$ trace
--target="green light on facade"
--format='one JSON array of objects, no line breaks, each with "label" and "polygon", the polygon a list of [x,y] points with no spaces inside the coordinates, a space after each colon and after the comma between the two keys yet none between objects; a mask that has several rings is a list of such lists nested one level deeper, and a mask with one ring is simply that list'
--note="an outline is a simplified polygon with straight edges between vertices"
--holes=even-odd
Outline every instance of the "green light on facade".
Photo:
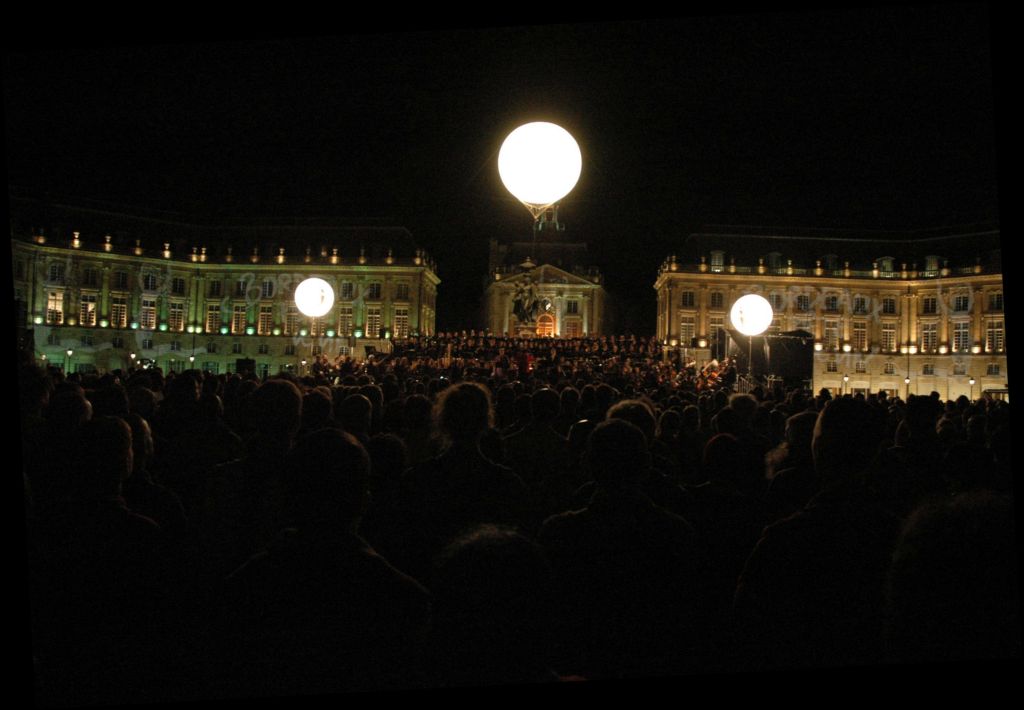
[{"label": "green light on facade", "polygon": [[307,336],[308,333],[306,329],[301,329],[299,332],[300,336],[304,337]]},{"label": "green light on facade", "polygon": [[223,335],[227,335],[230,329],[226,326],[222,326],[220,329],[220,333]]},{"label": "green light on facade", "polygon": [[168,329],[168,325],[165,323],[161,323],[159,326],[159,330],[162,332],[166,332]]},{"label": "green light on facade", "polygon": [[252,326],[247,326],[245,330],[246,334],[249,335],[254,335],[255,333],[255,328]]},{"label": "green light on facade", "polygon": [[355,332],[355,338],[359,338],[363,337],[363,330],[361,329],[356,329]]},{"label": "green light on facade", "polygon": [[273,335],[277,336],[281,335],[281,330],[279,327],[275,327],[272,331]]},{"label": "green light on facade", "polygon": [[101,319],[99,322],[100,327],[103,328],[107,328],[109,325],[109,321],[106,319]]},{"label": "green light on facade", "polygon": [[131,322],[130,327],[131,329],[136,330],[140,327],[139,326],[138,322]]},{"label": "green light on facade", "polygon": [[331,338],[335,337],[335,331],[333,330],[327,330],[326,333],[327,337]]},{"label": "green light on facade", "polygon": [[34,324],[36,325],[40,325],[44,322],[42,316],[35,316],[33,320]]}]

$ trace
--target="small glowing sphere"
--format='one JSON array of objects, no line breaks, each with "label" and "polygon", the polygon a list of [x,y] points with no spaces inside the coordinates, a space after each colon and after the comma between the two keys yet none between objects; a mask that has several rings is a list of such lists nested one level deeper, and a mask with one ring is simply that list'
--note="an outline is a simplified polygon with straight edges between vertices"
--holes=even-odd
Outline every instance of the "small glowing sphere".
[{"label": "small glowing sphere", "polygon": [[295,302],[300,312],[309,317],[321,317],[330,311],[334,302],[334,292],[331,286],[322,279],[313,277],[302,281],[297,287],[295,293]]},{"label": "small glowing sphere", "polygon": [[946,354],[948,349],[946,345],[943,345],[939,346],[938,351],[941,354]]},{"label": "small glowing sphere", "polygon": [[917,353],[917,347],[916,345],[912,345],[908,347],[908,352],[912,355]]},{"label": "small glowing sphere", "polygon": [[753,336],[761,334],[770,326],[773,319],[773,312],[770,303],[762,296],[755,294],[748,294],[739,298],[734,304],[730,312],[730,320],[733,326],[741,333],[748,336]]},{"label": "small glowing sphere", "polygon": [[814,350],[817,351],[822,351],[824,345],[820,342],[815,342],[814,345]]},{"label": "small glowing sphere", "polygon": [[851,344],[847,343],[844,343],[842,348],[844,353],[845,352],[847,353],[851,352],[852,348]]},{"label": "small glowing sphere", "polygon": [[554,124],[545,122],[534,122],[518,127],[504,141],[498,155],[498,169],[502,182],[512,195],[526,204],[541,207],[553,204],[569,193],[576,184],[581,174],[582,160],[579,146],[566,130]]}]

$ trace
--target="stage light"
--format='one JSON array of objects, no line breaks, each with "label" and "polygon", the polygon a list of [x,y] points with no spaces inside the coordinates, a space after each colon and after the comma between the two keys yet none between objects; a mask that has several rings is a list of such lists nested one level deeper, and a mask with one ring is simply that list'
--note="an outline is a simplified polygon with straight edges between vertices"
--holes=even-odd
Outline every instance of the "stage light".
[{"label": "stage light", "polygon": [[733,326],[741,333],[748,336],[755,336],[764,332],[771,324],[773,317],[773,312],[770,303],[763,297],[757,294],[748,294],[741,297],[733,304],[730,314],[730,320]]},{"label": "stage light", "polygon": [[573,189],[581,175],[582,161],[580,149],[575,140],[566,130],[554,124],[545,122],[536,122],[523,125],[511,132],[501,146],[498,157],[498,167],[500,178],[508,191],[533,211],[539,211],[561,199]]},{"label": "stage light", "polygon": [[300,312],[309,317],[320,317],[329,312],[334,302],[334,291],[328,283],[322,279],[314,277],[305,280],[298,285],[295,292],[295,302]]}]

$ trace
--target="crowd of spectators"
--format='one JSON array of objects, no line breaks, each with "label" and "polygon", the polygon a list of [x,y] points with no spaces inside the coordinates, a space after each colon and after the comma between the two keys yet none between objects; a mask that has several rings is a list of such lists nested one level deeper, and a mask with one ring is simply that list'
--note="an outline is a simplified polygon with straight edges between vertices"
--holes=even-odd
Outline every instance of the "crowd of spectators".
[{"label": "crowd of spectators", "polygon": [[411,344],[379,362],[354,363],[348,372],[271,378],[151,369],[78,376],[24,364],[20,373],[22,453],[30,564],[34,668],[38,698],[48,703],[130,702],[673,675],[700,672],[1013,657],[1021,652],[1007,403],[990,399],[941,401],[937,395],[899,398],[756,389],[749,395],[684,387],[651,340],[565,341],[558,346],[463,337]]}]

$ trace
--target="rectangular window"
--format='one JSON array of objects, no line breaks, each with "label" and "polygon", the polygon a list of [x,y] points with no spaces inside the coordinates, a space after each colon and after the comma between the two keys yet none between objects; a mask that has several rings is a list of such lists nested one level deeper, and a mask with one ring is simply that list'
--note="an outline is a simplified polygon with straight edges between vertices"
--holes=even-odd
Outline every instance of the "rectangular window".
[{"label": "rectangular window", "polygon": [[839,346],[839,322],[834,320],[826,320],[824,326],[824,341],[823,345],[826,350],[836,350]]},{"label": "rectangular window", "polygon": [[173,352],[181,352],[181,341],[171,341],[169,349]]},{"label": "rectangular window", "polygon": [[838,370],[837,360],[832,359],[827,362],[826,367],[827,372],[832,373],[836,373]]},{"label": "rectangular window", "polygon": [[855,315],[866,315],[868,311],[868,299],[863,296],[857,296],[853,298],[852,308]]},{"label": "rectangular window", "polygon": [[1004,348],[1004,321],[988,321],[986,328],[986,352],[1001,352]]},{"label": "rectangular window", "polygon": [[894,352],[896,349],[896,325],[893,323],[883,323],[881,330],[881,350],[884,352]]},{"label": "rectangular window", "polygon": [[933,323],[926,323],[921,325],[920,334],[920,342],[922,352],[936,352],[938,345],[937,324]]},{"label": "rectangular window", "polygon": [[174,277],[172,280],[172,286],[171,290],[173,295],[185,295],[186,287],[186,283],[184,278]]},{"label": "rectangular window", "polygon": [[219,280],[213,280],[209,282],[208,289],[208,297],[213,298],[220,298],[222,295],[222,282]]},{"label": "rectangular window", "polygon": [[81,294],[79,324],[83,326],[96,326],[96,306],[97,298],[95,294]]},{"label": "rectangular window", "polygon": [[368,306],[366,310],[366,318],[365,322],[366,326],[365,333],[366,337],[371,338],[378,338],[381,325],[381,308],[378,306]]},{"label": "rectangular window", "polygon": [[394,328],[393,337],[400,339],[404,339],[408,337],[409,333],[409,308],[396,308],[394,312]]},{"label": "rectangular window", "polygon": [[261,287],[261,298],[265,299],[269,299],[273,297],[275,291],[274,284],[273,280],[266,279],[262,282]]},{"label": "rectangular window", "polygon": [[891,375],[895,374],[895,364],[892,362],[886,362],[884,366],[884,374]]},{"label": "rectangular window", "polygon": [[798,294],[796,300],[796,310],[805,313],[811,311],[811,300],[809,294]]},{"label": "rectangular window", "polygon": [[232,345],[232,354],[242,354],[242,344],[238,342],[234,342]]},{"label": "rectangular window", "polygon": [[179,359],[171,358],[168,363],[170,372],[181,373],[184,369],[184,361]]},{"label": "rectangular window", "polygon": [[859,374],[866,373],[867,369],[867,365],[866,361],[858,360],[855,364],[855,372]]},{"label": "rectangular window", "polygon": [[220,304],[207,304],[206,319],[206,331],[210,333],[214,333],[218,332],[222,324],[221,312],[221,308]]},{"label": "rectangular window", "polygon": [[84,347],[91,347],[93,344],[93,339],[92,335],[82,335],[80,338],[80,345]]},{"label": "rectangular window", "polygon": [[113,288],[117,290],[128,290],[128,273],[124,271],[115,271],[113,275]]},{"label": "rectangular window", "polygon": [[970,323],[965,321],[954,323],[953,342],[953,352],[965,352],[969,350],[971,344],[970,339]]},{"label": "rectangular window", "polygon": [[111,326],[115,328],[123,328],[127,327],[127,298],[123,296],[113,296],[111,299]]},{"label": "rectangular window", "polygon": [[930,363],[925,363],[922,368],[922,375],[927,376],[934,376],[934,365]]},{"label": "rectangular window", "polygon": [[210,373],[215,375],[219,373],[219,363],[211,361],[205,361],[202,366],[203,371]]},{"label": "rectangular window", "polygon": [[124,341],[123,337],[119,336],[114,336],[111,341],[111,346],[116,349],[124,348]]},{"label": "rectangular window", "polygon": [[685,308],[693,308],[695,305],[695,293],[692,291],[682,291],[680,299],[680,307]]},{"label": "rectangular window", "polygon": [[171,332],[180,332],[184,330],[184,303],[180,302],[172,302],[168,304],[168,327]]},{"label": "rectangular window", "polygon": [[296,353],[296,346],[293,344],[287,344],[284,349],[284,355],[289,356],[294,356]]},{"label": "rectangular window", "polygon": [[139,326],[145,330],[153,330],[156,326],[156,299],[141,299]]},{"label": "rectangular window", "polygon": [[268,344],[264,343],[260,343],[258,347],[258,354],[265,355],[269,354],[269,348]]},{"label": "rectangular window", "polygon": [[142,349],[147,350],[153,350],[153,340],[150,338],[144,338],[141,345]]},{"label": "rectangular window", "polygon": [[683,316],[680,321],[680,341],[684,347],[690,347],[690,343],[696,335],[696,324],[694,316]]},{"label": "rectangular window", "polygon": [[97,287],[99,280],[98,271],[93,268],[87,268],[83,270],[82,285],[88,287]]},{"label": "rectangular window", "polygon": [[325,335],[326,328],[325,323],[323,318],[310,318],[310,335],[318,337]]},{"label": "rectangular window", "polygon": [[824,311],[831,313],[839,313],[839,299],[837,295],[827,295],[824,299]]},{"label": "rectangular window", "polygon": [[409,284],[405,283],[400,283],[396,285],[396,292],[395,299],[401,301],[409,301]]},{"label": "rectangular window", "polygon": [[210,341],[207,345],[206,349],[207,353],[212,354],[216,354],[218,351],[218,344],[214,341]]},{"label": "rectangular window", "polygon": [[273,325],[273,306],[271,305],[265,304],[260,306],[257,327],[257,332],[261,335],[268,335],[272,333]]},{"label": "rectangular window", "polygon": [[953,372],[954,376],[961,376],[965,375],[967,370],[966,366],[967,365],[959,361],[954,363]]},{"label": "rectangular window", "polygon": [[936,296],[925,296],[922,300],[922,314],[927,315],[932,315],[937,314],[937,307],[938,301]]},{"label": "rectangular window", "polygon": [[287,307],[285,321],[285,333],[289,335],[298,335],[300,328],[300,315],[296,306],[292,305]]},{"label": "rectangular window", "polygon": [[49,282],[62,285],[65,283],[66,269],[65,264],[57,263],[50,264],[49,273]]},{"label": "rectangular window", "polygon": [[143,289],[147,291],[157,291],[157,275],[152,272],[148,272],[143,275]]},{"label": "rectangular window", "polygon": [[338,320],[338,327],[337,331],[339,336],[344,337],[350,337],[353,333],[353,307],[350,305],[343,305],[338,308],[339,317]]},{"label": "rectangular window", "polygon": [[579,313],[579,302],[576,300],[570,300],[566,302],[566,314],[574,315]]},{"label": "rectangular window", "polygon": [[339,293],[339,300],[352,300],[354,296],[354,283],[346,281],[340,284]]},{"label": "rectangular window", "polygon": [[884,297],[882,300],[882,313],[886,315],[896,315],[896,299],[893,297]]},{"label": "rectangular window", "polygon": [[959,313],[968,312],[970,305],[970,295],[958,295],[954,297],[954,311]]},{"label": "rectangular window", "polygon": [[246,310],[246,306],[243,304],[234,304],[232,313],[231,332],[234,334],[240,334],[245,332],[247,319]]},{"label": "rectangular window", "polygon": [[854,322],[852,325],[852,346],[855,351],[865,351],[868,349],[867,328],[867,323],[863,322]]},{"label": "rectangular window", "polygon": [[784,297],[782,294],[774,293],[768,296],[769,302],[774,312],[778,313],[784,311]]},{"label": "rectangular window", "polygon": [[51,331],[47,337],[47,344],[52,346],[61,344],[61,340],[59,334],[55,331]]},{"label": "rectangular window", "polygon": [[724,294],[719,291],[713,291],[710,295],[710,308],[720,309],[724,307]]},{"label": "rectangular window", "polygon": [[235,297],[245,297],[248,289],[248,281],[244,280],[237,280],[235,286]]},{"label": "rectangular window", "polygon": [[576,318],[574,318],[565,320],[563,331],[563,337],[568,338],[577,338],[582,337],[582,322]]},{"label": "rectangular window", "polygon": [[372,282],[367,285],[366,295],[366,299],[371,300],[379,300],[381,297],[382,288],[380,282]]},{"label": "rectangular window", "polygon": [[1000,365],[996,363],[990,363],[987,367],[987,375],[992,376],[998,376],[1000,373]]},{"label": "rectangular window", "polygon": [[988,295],[988,310],[992,312],[1003,312],[1003,292],[993,292]]}]

